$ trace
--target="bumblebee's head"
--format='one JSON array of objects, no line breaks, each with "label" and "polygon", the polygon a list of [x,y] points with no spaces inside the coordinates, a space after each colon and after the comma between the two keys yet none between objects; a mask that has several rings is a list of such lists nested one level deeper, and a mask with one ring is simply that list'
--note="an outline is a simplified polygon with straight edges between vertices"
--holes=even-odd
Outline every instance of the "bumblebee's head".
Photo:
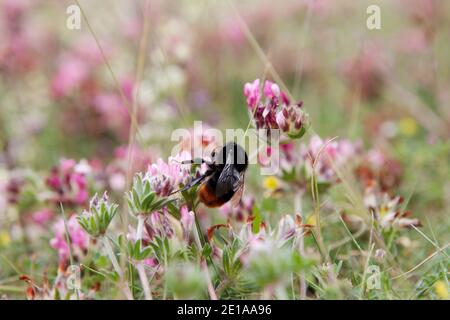
[{"label": "bumblebee's head", "polygon": [[224,166],[226,164],[234,164],[238,172],[246,171],[248,164],[248,158],[246,153],[244,149],[238,144],[234,142],[229,142],[224,146],[217,151],[212,154],[215,163],[220,166]]}]

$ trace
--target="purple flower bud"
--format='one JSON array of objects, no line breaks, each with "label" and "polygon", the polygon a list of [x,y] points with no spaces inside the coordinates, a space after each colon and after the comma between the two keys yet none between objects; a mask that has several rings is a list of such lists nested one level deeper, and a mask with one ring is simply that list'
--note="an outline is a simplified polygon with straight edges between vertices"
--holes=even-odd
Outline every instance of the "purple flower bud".
[{"label": "purple flower bud", "polygon": [[250,83],[246,83],[244,87],[244,95],[246,96],[247,100],[247,104],[250,109],[254,109],[258,104],[260,99],[260,94],[259,89],[260,81],[261,80],[257,79]]},{"label": "purple flower bud", "polygon": [[288,105],[290,104],[290,100],[289,99],[284,92],[281,92],[281,99],[283,104]]},{"label": "purple flower bud", "polygon": [[300,118],[298,118],[295,122],[294,126],[296,130],[297,130],[301,129],[302,125],[302,119]]},{"label": "purple flower bud", "polygon": [[97,207],[98,205],[99,199],[98,201],[98,196],[96,193],[92,199],[91,199],[90,203],[90,207]]},{"label": "purple flower bud", "polygon": [[289,126],[287,122],[285,117],[284,116],[283,112],[278,112],[276,116],[276,122],[281,130],[283,131],[287,131],[289,130]]},{"label": "purple flower bud", "polygon": [[280,94],[280,89],[278,85],[272,82],[267,80],[265,83],[264,88],[264,93],[265,97],[270,98],[274,97],[278,97]]},{"label": "purple flower bud", "polygon": [[102,196],[102,201],[107,202],[108,202],[109,198],[106,191],[105,191]]}]

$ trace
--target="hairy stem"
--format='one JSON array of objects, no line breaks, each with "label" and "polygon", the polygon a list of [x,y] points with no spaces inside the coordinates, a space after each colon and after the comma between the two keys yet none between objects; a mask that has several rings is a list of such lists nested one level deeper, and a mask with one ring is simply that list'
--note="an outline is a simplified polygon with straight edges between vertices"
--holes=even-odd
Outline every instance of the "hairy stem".
[{"label": "hairy stem", "polygon": [[205,275],[205,276],[207,283],[208,292],[210,296],[211,300],[218,300],[216,293],[213,286],[206,261],[203,259],[201,259],[201,268]]},{"label": "hairy stem", "polygon": [[[138,262],[136,267],[143,289],[146,301],[147,300],[152,300],[152,296],[148,278],[143,264],[142,262]],[[145,216],[143,215],[138,215],[138,224],[136,234],[136,239],[142,243],[143,231],[144,226],[145,222]]]},{"label": "hairy stem", "polygon": [[109,237],[104,236],[103,238],[102,236],[104,246],[107,252],[107,254],[114,268],[114,269],[119,276],[121,284],[122,289],[127,299],[132,300],[133,300],[133,297],[131,292],[127,284],[124,283],[123,274],[118,261],[114,253],[110,242],[108,238]]},{"label": "hairy stem", "polygon": [[145,221],[145,217],[143,215],[139,215],[138,218],[138,224],[136,232],[136,240],[142,240],[143,233],[143,229]]},{"label": "hairy stem", "polygon": [[119,276],[120,277],[124,276],[123,275],[123,273],[120,267],[109,240],[107,237],[103,237],[103,242],[109,258],[115,270]]},{"label": "hairy stem", "polygon": [[[197,246],[200,253],[200,262],[201,268],[205,275],[208,287],[208,292],[210,296],[211,300],[216,300],[218,299],[213,285],[206,261],[204,260],[202,256],[204,244],[206,244],[206,240],[202,235],[202,238],[200,238],[201,231],[199,222],[196,213],[195,216],[195,222],[196,226],[193,230],[194,236],[194,242],[195,240]],[[215,266],[213,263],[211,258],[209,256],[210,262],[215,268]]]},{"label": "hairy stem", "polygon": [[[302,211],[302,200],[303,192],[299,190],[295,195],[295,213],[300,215],[300,216],[303,222],[305,220],[304,219]],[[305,301],[306,297],[307,287],[306,283],[305,272],[301,270],[300,277],[300,299]],[[303,257],[305,256],[304,243],[304,238],[303,231],[302,229],[299,238],[299,251],[301,256]]]},{"label": "hairy stem", "polygon": [[146,274],[144,264],[141,262],[139,262],[136,267],[137,270],[143,287],[144,295],[146,300],[152,300],[152,297],[151,290],[149,285],[149,281]]}]

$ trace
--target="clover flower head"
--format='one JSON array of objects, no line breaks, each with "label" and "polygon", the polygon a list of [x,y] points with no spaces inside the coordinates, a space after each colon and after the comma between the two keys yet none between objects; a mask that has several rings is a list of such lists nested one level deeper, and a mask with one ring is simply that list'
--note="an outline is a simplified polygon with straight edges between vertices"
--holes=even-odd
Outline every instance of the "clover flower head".
[{"label": "clover flower head", "polygon": [[283,132],[291,138],[295,138],[300,135],[303,135],[304,125],[308,123],[308,119],[307,114],[300,110],[304,102],[300,102],[295,105],[290,105],[283,108],[276,114],[276,121],[278,125],[282,132]]},{"label": "clover flower head", "polygon": [[317,176],[318,183],[329,183],[338,181],[338,178],[335,169],[346,164],[349,161],[359,152],[359,143],[353,143],[347,140],[337,140],[325,142],[318,136],[313,136],[308,145],[304,144],[301,147],[300,153],[304,164],[306,173],[309,178],[314,172]]},{"label": "clover flower head", "polygon": [[168,164],[161,159],[158,159],[156,163],[150,165],[144,179],[149,181],[152,189],[158,196],[163,197],[170,195],[181,184],[179,183],[185,182],[188,177],[189,173],[187,169],[183,168],[180,164],[170,160]]},{"label": "clover flower head", "polygon": [[51,200],[57,203],[61,202],[66,205],[76,205],[81,206],[86,204],[89,197],[88,188],[88,176],[91,172],[91,168],[85,160],[81,160],[78,164],[74,159],[61,159],[59,164],[57,167],[53,167],[50,174],[46,179],[46,185],[55,193]]},{"label": "clover flower head", "polygon": [[391,197],[386,193],[380,192],[374,188],[367,188],[364,197],[364,203],[367,209],[371,211],[382,228],[387,229],[392,227],[395,228],[404,228],[419,227],[422,225],[419,219],[411,217],[411,212],[401,210],[400,206],[403,201],[403,198],[399,196]]},{"label": "clover flower head", "polygon": [[309,125],[309,120],[307,114],[301,110],[303,103],[301,102],[292,105],[286,94],[280,89],[279,85],[266,79],[262,91],[260,87],[260,80],[257,79],[251,83],[246,83],[244,87],[244,94],[247,99],[247,105],[252,115],[257,129],[266,129],[269,131],[273,129],[279,129],[284,134],[293,139],[299,138],[304,135]]}]

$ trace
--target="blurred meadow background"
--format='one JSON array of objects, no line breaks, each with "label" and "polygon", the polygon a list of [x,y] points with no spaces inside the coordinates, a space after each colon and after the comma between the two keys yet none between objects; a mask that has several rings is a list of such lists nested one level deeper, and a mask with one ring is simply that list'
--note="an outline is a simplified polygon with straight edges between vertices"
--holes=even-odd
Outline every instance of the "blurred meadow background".
[{"label": "blurred meadow background", "polygon": [[[441,0],[352,1],[311,0],[251,1],[78,0],[0,0],[0,297],[7,299],[113,298],[173,298],[366,299],[449,299],[450,177],[450,2]],[[199,218],[199,231],[209,238],[200,254],[193,244],[192,223],[171,218],[169,228],[184,230],[182,237],[158,228],[159,218],[153,216],[144,222],[158,234],[157,241],[149,231],[149,251],[126,258],[123,242],[137,225],[123,196],[132,187],[134,174],[168,157],[176,142],[169,140],[175,128],[193,128],[195,120],[215,129],[247,128],[255,116],[244,85],[257,79],[272,81],[293,100],[303,102],[301,110],[309,115],[310,126],[304,136],[283,144],[283,174],[261,177],[259,165],[249,165],[244,196],[237,208],[208,209],[200,205],[194,212]],[[73,218],[90,209],[89,199],[105,191],[120,208],[108,231],[122,272],[94,236],[89,238]],[[68,263],[80,265],[81,291],[74,296],[64,283]],[[366,24],[368,5],[378,5],[381,13],[381,29],[369,30]],[[71,30],[67,25],[69,5],[79,5],[82,28]],[[162,257],[157,242],[169,238],[170,255]],[[324,150],[332,160],[309,160]],[[176,216],[186,217],[177,201]],[[256,247],[252,237],[266,239]],[[207,279],[202,278],[206,267],[211,272]]]}]

